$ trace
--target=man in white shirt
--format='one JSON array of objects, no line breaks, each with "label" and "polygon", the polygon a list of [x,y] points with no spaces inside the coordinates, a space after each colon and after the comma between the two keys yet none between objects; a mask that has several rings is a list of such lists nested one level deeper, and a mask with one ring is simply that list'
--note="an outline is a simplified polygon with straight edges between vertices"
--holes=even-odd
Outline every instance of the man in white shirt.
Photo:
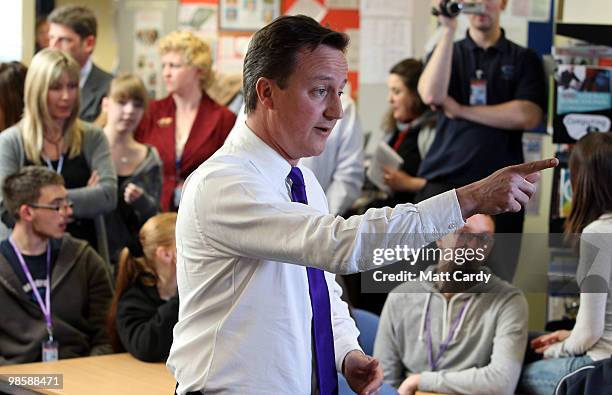
[{"label": "man in white shirt", "polygon": [[91,57],[95,47],[97,34],[97,21],[92,11],[85,7],[74,5],[67,5],[56,8],[49,16],[49,41],[50,47],[57,48],[70,54],[82,66],[79,80],[80,90],[80,111],[79,118],[88,122],[93,122],[101,112],[101,101],[106,94],[110,83],[113,77],[93,64]]},{"label": "man in white shirt", "polygon": [[167,364],[178,382],[177,393],[268,394],[337,394],[336,372],[342,372],[353,390],[361,394],[375,393],[382,383],[383,376],[377,360],[362,353],[357,341],[358,333],[331,273],[352,273],[373,268],[372,247],[385,248],[400,244],[417,248],[463,226],[464,219],[478,212],[491,214],[520,210],[535,190],[536,172],[558,164],[554,159],[504,168],[482,181],[442,194],[417,205],[405,204],[393,208],[371,209],[363,215],[345,219],[328,214],[327,199],[312,172],[298,163],[300,158],[321,154],[335,122],[343,116],[340,96],[347,80],[348,67],[344,52],[349,40],[345,35],[320,26],[314,19],[303,16],[284,16],[254,34],[244,62],[244,86],[247,121],[235,129],[222,148],[190,175],[185,184],[177,221],[177,279],[180,299],[179,320],[174,329],[174,341]]}]

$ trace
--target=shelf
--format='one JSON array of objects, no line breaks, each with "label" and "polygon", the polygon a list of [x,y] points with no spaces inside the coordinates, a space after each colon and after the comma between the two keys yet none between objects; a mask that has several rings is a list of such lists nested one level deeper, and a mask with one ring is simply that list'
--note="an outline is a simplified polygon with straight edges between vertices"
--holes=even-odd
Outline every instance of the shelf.
[{"label": "shelf", "polygon": [[559,35],[586,41],[592,44],[612,46],[612,25],[596,24],[586,24],[564,23],[556,23],[556,34]]}]

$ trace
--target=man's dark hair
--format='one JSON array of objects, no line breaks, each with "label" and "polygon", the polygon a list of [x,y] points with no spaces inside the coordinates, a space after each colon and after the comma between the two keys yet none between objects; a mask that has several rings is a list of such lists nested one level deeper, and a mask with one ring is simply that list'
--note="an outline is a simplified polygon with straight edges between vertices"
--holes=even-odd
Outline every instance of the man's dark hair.
[{"label": "man's dark hair", "polygon": [[36,204],[40,196],[41,189],[46,186],[53,185],[64,186],[64,180],[62,176],[51,170],[45,167],[39,166],[26,166],[10,176],[6,177],[2,186],[3,200],[3,204],[7,210],[14,218],[19,219],[18,212],[19,208],[24,204]]},{"label": "man's dark hair", "polygon": [[296,16],[281,16],[257,32],[252,38],[244,61],[243,76],[243,88],[245,99],[245,105],[247,114],[255,110],[257,102],[256,83],[259,78],[263,77],[275,80],[281,89],[286,88],[287,80],[294,71],[297,53],[302,50],[314,51],[319,45],[326,45],[344,52],[350,40],[347,35],[322,26],[312,18],[302,15]]},{"label": "man's dark hair", "polygon": [[95,16],[91,10],[83,6],[71,5],[66,5],[54,9],[48,17],[49,23],[53,23],[63,25],[69,28],[79,35],[83,40],[89,36],[97,37],[97,21]]}]

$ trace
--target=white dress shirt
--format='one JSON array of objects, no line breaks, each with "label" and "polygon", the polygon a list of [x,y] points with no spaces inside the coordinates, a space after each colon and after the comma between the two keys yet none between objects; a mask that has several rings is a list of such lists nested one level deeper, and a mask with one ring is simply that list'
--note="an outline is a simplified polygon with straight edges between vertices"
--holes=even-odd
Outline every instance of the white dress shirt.
[{"label": "white dress shirt", "polygon": [[91,57],[89,57],[85,65],[80,69],[79,83],[79,87],[81,90],[84,86],[90,74],[93,67],[93,63],[91,59]]},{"label": "white dress shirt", "polygon": [[464,225],[455,191],[451,191],[416,205],[401,205],[396,208],[370,209],[366,214],[345,219],[329,215],[325,195],[312,172],[302,166],[309,205],[291,202],[288,180],[291,165],[243,124],[232,132],[222,148],[190,175],[185,183],[176,226],[177,278],[180,302],[179,320],[174,329],[174,340],[167,363],[179,383],[178,394],[199,390],[205,393],[242,394],[310,394],[312,373],[311,322],[312,314],[305,265],[324,269],[330,296],[337,370],[341,369],[343,359],[350,350],[359,349],[357,341],[358,332],[344,302],[340,300],[341,290],[331,273],[350,273],[374,268],[363,237],[366,233],[378,248],[403,243],[413,247],[425,245],[434,240],[433,233],[446,234]]},{"label": "white dress shirt", "polygon": [[[331,214],[340,215],[350,208],[355,201],[360,197],[364,179],[363,134],[355,103],[347,93],[341,96],[344,115],[337,123],[327,139],[324,151],[321,155],[301,159],[299,163],[311,169],[325,193]],[[246,119],[244,103],[237,113],[237,120],[235,125],[243,125]]]}]

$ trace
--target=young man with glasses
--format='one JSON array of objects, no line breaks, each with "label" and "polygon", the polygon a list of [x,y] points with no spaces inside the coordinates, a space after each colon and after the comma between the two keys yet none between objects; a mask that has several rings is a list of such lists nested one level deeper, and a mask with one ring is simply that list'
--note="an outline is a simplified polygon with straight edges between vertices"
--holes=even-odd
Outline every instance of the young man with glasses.
[{"label": "young man with glasses", "polygon": [[68,200],[63,178],[45,167],[27,166],[5,179],[2,189],[5,207],[15,218],[15,225],[9,237],[0,243],[0,303],[4,316],[11,319],[0,320],[0,365],[43,361],[111,353],[105,328],[105,317],[112,295],[109,271],[102,259],[87,242],[73,238],[64,232],[72,214],[72,203]]},{"label": "young man with glasses", "polygon": [[416,390],[448,393],[514,394],[520,373],[527,340],[528,310],[526,300],[521,291],[494,275],[485,265],[494,243],[495,226],[492,217],[480,214],[468,218],[464,227],[437,240],[438,263],[421,274],[422,281],[407,282],[397,287],[389,296],[383,309],[375,343],[374,356],[380,360],[386,382],[397,388],[400,395],[413,395]]}]

